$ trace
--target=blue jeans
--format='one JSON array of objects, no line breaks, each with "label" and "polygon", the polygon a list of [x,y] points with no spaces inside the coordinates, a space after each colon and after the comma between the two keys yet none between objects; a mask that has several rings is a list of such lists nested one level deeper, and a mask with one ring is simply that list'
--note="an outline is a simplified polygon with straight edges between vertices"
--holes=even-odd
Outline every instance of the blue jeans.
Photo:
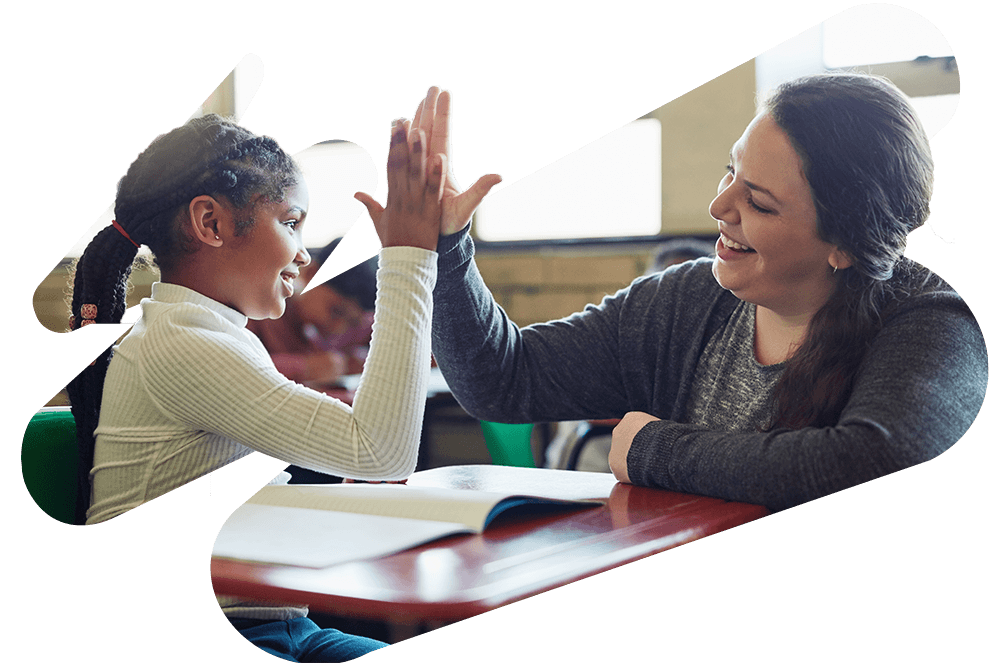
[{"label": "blue jeans", "polygon": [[387,646],[385,643],[365,637],[346,634],[334,629],[321,629],[314,622],[307,618],[300,618],[287,621],[275,621],[239,618],[234,618],[229,621],[248,640],[265,651],[284,660],[303,662],[334,662],[349,661],[377,649]]}]

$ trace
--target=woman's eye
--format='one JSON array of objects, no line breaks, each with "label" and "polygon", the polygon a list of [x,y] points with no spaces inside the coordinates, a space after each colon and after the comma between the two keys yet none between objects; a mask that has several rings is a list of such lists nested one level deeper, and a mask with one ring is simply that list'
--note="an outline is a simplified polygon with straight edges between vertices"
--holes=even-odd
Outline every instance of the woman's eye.
[{"label": "woman's eye", "polygon": [[748,204],[757,212],[763,214],[773,214],[773,210],[768,209],[761,207],[754,202],[754,201],[751,195],[747,200]]}]

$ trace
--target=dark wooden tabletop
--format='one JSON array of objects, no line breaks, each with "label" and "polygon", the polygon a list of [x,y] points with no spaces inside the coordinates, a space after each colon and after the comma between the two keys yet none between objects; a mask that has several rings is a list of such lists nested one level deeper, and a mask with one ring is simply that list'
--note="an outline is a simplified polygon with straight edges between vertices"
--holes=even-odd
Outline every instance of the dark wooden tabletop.
[{"label": "dark wooden tabletop", "polygon": [[588,507],[554,505],[516,508],[497,517],[482,534],[452,536],[382,558],[352,562],[321,569],[266,565],[214,558],[211,567],[215,593],[272,601],[309,604],[314,611],[398,623],[416,623],[429,620],[457,621],[762,517],[768,511],[762,507],[617,483],[611,474],[479,465],[437,468],[413,474],[408,484],[501,492],[541,493],[599,500],[599,505]]}]

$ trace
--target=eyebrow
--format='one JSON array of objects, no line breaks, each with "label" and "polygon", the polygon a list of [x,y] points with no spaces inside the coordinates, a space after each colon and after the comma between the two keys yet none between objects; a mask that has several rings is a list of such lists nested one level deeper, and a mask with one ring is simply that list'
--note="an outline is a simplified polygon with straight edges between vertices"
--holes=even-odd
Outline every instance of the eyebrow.
[{"label": "eyebrow", "polygon": [[292,206],[288,209],[288,213],[298,212],[302,213],[300,219],[302,221],[307,217],[307,211],[301,207],[296,205]]},{"label": "eyebrow", "polygon": [[[744,180],[744,184],[750,189],[754,191],[758,191],[765,194],[770,197],[773,201],[779,205],[783,205],[783,203],[768,189],[749,181]],[[735,159],[733,157],[733,151],[730,149],[729,157],[730,163],[735,163]]]}]

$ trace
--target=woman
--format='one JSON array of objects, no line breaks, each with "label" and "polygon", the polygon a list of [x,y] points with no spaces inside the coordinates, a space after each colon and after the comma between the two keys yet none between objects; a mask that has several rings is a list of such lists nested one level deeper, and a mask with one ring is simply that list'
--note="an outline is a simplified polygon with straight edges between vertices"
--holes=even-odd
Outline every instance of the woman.
[{"label": "woman", "polygon": [[433,353],[453,392],[468,411],[483,420],[514,422],[622,418],[614,432],[609,462],[618,480],[784,509],[936,457],[963,435],[981,407],[987,380],[987,355],[979,326],[960,297],[936,276],[902,256],[908,233],[927,220],[932,184],[932,161],[924,132],[904,94],[885,80],[865,75],[825,74],[786,83],[769,98],[731,151],[729,168],[709,209],[718,224],[717,257],[686,263],[646,278],[566,319],[518,329],[494,302],[477,273],[465,219],[444,215],[433,327]]}]

